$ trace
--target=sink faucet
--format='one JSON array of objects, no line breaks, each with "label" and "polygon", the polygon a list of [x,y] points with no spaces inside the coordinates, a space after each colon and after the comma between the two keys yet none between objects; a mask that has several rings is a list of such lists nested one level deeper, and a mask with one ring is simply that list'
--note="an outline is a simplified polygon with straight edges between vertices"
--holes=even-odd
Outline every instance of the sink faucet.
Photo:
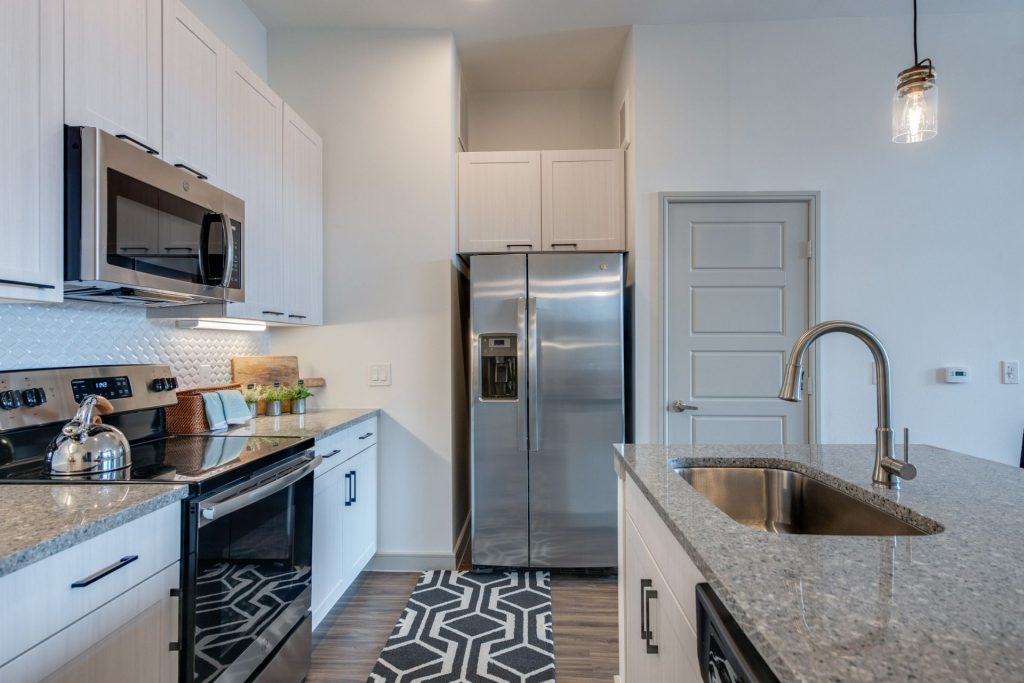
[{"label": "sink faucet", "polygon": [[872,479],[875,486],[898,488],[900,478],[910,480],[916,476],[916,468],[905,459],[901,461],[894,457],[893,431],[891,427],[889,359],[881,341],[867,328],[849,321],[826,321],[810,328],[798,338],[791,350],[789,360],[786,366],[779,398],[790,402],[800,402],[802,394],[804,355],[809,346],[820,337],[828,333],[843,332],[858,338],[866,344],[874,357],[876,378],[877,402],[877,418],[875,460]]}]

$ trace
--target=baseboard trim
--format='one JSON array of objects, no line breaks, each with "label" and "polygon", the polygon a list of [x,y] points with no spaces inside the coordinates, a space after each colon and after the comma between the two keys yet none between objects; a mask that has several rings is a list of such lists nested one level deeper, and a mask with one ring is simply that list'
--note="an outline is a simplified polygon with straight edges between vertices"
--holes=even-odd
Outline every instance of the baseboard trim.
[{"label": "baseboard trim", "polygon": [[392,572],[419,572],[429,570],[450,570],[456,568],[456,556],[454,552],[412,552],[390,551],[378,551],[367,567],[369,571]]},{"label": "baseboard trim", "polygon": [[455,547],[454,554],[456,561],[456,567],[462,567],[470,559],[467,557],[470,547],[471,521],[471,514],[468,512],[455,542]]}]

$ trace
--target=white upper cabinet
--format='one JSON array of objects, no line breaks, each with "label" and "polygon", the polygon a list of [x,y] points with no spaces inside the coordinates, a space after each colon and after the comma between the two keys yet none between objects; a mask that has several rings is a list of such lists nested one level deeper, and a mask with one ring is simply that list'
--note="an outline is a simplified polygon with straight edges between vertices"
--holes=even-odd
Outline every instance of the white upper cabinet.
[{"label": "white upper cabinet", "polygon": [[535,152],[475,152],[459,154],[459,251],[463,253],[526,251],[621,251],[625,250],[624,159],[621,150],[568,150]]},{"label": "white upper cabinet", "polygon": [[499,252],[540,250],[542,246],[541,213],[541,152],[468,152],[459,155],[459,252]]},{"label": "white upper cabinet", "polygon": [[163,39],[163,139],[162,157],[168,162],[204,177],[216,185],[219,178],[219,138],[218,119],[226,74],[225,46],[178,0],[164,0]]},{"label": "white upper cabinet", "polygon": [[0,157],[6,161],[0,168],[0,273],[0,298],[33,301],[62,301],[63,213],[62,0],[4,0],[0,5],[0,92],[4,92],[5,106],[0,107]]},{"label": "white upper cabinet", "polygon": [[116,135],[123,135],[158,152],[162,146],[162,108],[161,104],[162,74],[161,34],[162,12],[161,0],[64,0],[64,27],[65,122],[71,125],[96,126]]},{"label": "white upper cabinet", "polygon": [[322,139],[285,103],[283,129],[283,214],[282,225],[288,235],[284,242],[284,271],[281,277],[285,295],[286,322],[317,325],[322,322],[323,280],[323,257],[322,244],[323,222],[323,152]]},{"label": "white upper cabinet", "polygon": [[287,323],[282,291],[288,284],[281,281],[284,229],[281,222],[283,102],[280,97],[261,80],[234,53],[228,53],[227,75],[220,127],[221,187],[245,200],[245,218],[243,239],[245,256],[243,276],[245,303],[232,303],[227,306],[227,316]]},{"label": "white upper cabinet", "polygon": [[541,155],[542,173],[542,203],[543,249],[549,251],[620,251],[625,250],[624,159],[622,151],[615,149],[602,150],[543,151]]}]

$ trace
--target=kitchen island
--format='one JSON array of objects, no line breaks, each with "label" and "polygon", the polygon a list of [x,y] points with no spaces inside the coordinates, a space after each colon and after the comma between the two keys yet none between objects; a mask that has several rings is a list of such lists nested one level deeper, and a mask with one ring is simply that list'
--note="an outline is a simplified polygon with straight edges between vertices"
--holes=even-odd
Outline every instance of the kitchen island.
[{"label": "kitchen island", "polygon": [[[1024,681],[1024,470],[930,446],[912,446],[910,453],[919,477],[903,483],[900,491],[872,489],[873,445],[768,446],[617,446],[615,459],[627,500],[646,507],[669,543],[699,572],[780,681]],[[875,505],[931,534],[912,536],[844,536],[775,534],[749,528],[733,520],[687,483],[674,469],[687,466],[779,467],[801,472]],[[678,597],[694,631],[692,596]],[[634,586],[625,586],[628,601]],[[624,640],[636,636],[627,629]]]}]

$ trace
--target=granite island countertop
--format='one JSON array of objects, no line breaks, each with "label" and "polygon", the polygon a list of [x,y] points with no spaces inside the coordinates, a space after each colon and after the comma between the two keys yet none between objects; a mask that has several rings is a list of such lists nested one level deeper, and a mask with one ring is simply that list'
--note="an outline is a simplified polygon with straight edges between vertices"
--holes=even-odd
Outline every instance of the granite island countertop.
[{"label": "granite island countertop", "polygon": [[[1024,681],[1024,470],[931,446],[911,446],[911,460],[918,469],[917,479],[903,482],[901,492],[871,489],[874,445],[710,446],[616,446],[616,460],[645,495],[780,680],[805,682],[838,681]],[[742,526],[715,507],[673,470],[674,465],[780,466],[810,474],[859,497],[881,496],[891,511],[907,519],[907,508],[945,527],[933,536],[859,537],[769,534]]]},{"label": "granite island countertop", "polygon": [[241,425],[214,433],[223,436],[281,436],[305,438],[323,439],[365,419],[379,415],[381,411],[377,409],[357,408],[359,409],[321,409],[309,410],[303,414],[286,414],[276,417],[258,416],[245,425]]},{"label": "granite island countertop", "polygon": [[189,493],[186,485],[141,484],[72,484],[10,485],[0,488],[0,572],[1,577],[182,499]]}]

